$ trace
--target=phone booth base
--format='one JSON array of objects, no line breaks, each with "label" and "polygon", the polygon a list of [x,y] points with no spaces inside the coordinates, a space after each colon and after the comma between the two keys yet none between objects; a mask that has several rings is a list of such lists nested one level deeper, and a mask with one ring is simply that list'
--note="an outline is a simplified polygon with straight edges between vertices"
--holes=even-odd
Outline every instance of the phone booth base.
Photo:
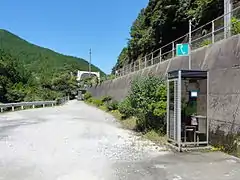
[{"label": "phone booth base", "polygon": [[167,137],[170,144],[178,149],[178,151],[182,151],[185,148],[199,148],[203,148],[208,147],[209,132],[208,111],[208,71],[182,70],[177,70],[175,71],[168,72],[167,87],[168,91],[167,96]]}]

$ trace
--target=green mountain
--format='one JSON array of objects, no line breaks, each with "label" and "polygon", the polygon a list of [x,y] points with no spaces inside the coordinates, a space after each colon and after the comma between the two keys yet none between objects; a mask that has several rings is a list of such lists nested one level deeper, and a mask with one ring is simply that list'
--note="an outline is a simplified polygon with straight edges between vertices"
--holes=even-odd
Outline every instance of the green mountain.
[{"label": "green mountain", "polygon": [[[76,78],[71,72],[75,73],[79,70],[88,70],[88,62],[82,59],[57,53],[51,50],[34,45],[5,30],[0,30],[0,103],[43,100],[53,100],[68,95],[72,98],[74,98],[79,88]],[[105,75],[100,69],[92,65],[92,71],[99,71],[101,75]]]},{"label": "green mountain", "polygon": [[[5,30],[0,30],[0,49],[2,49],[6,52],[10,54],[15,58],[17,58],[19,62],[23,64],[26,69],[30,72],[38,76],[51,76],[57,73],[62,73],[63,71],[74,72],[78,70],[88,70],[88,63],[86,60],[79,58],[60,54],[49,49],[38,46],[30,43],[11,33]],[[100,69],[93,65],[92,66],[92,71],[97,71],[101,72],[101,75],[105,75]]]}]

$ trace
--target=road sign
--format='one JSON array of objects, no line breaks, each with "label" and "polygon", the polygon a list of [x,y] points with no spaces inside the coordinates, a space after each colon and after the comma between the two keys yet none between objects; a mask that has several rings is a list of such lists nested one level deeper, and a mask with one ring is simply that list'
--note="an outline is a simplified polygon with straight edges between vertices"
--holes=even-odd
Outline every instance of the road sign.
[{"label": "road sign", "polygon": [[187,44],[177,44],[176,47],[176,56],[189,56],[189,50],[190,52],[189,44],[185,43]]}]

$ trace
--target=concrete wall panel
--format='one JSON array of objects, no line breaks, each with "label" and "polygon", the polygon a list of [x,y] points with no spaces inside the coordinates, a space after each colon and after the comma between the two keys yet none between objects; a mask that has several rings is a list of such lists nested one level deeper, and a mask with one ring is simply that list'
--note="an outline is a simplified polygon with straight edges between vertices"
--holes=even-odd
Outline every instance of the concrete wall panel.
[{"label": "concrete wall panel", "polygon": [[[238,108],[240,100],[240,70],[237,65],[240,65],[240,35],[238,35],[230,38],[199,49],[192,52],[191,58],[192,62],[192,69],[200,69],[209,71],[209,80],[210,84],[209,89],[209,116],[211,127],[213,130],[219,127],[226,130],[233,129],[238,130],[240,123],[240,111]],[[91,88],[90,90],[94,96],[99,97],[103,95],[109,95],[118,100],[122,100],[128,93],[131,84],[131,80],[138,75],[145,76],[151,72],[157,75],[165,75],[168,71],[180,69],[188,69],[188,57],[176,57],[171,59],[147,68],[113,80],[102,83],[100,86]],[[231,128],[233,124],[234,128]]]}]

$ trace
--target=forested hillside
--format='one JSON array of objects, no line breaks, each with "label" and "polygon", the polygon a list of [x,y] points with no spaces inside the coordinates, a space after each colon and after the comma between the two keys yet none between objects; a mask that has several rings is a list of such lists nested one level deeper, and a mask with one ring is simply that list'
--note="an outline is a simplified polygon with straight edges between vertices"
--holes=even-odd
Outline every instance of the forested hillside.
[{"label": "forested hillside", "polygon": [[[75,76],[71,76],[71,72],[75,72],[78,70],[88,70],[88,62],[82,59],[77,58],[60,54],[45,48],[34,45],[5,30],[0,30],[0,98],[0,102],[4,103],[11,102],[43,100],[52,100],[66,95],[75,96],[78,87]],[[100,71],[103,76],[104,73],[94,66],[91,66],[93,71]]]},{"label": "forested hillside", "polygon": [[224,9],[224,5],[223,0],[149,0],[147,7],[141,10],[136,20],[134,21],[130,30],[130,38],[128,41],[127,46],[123,48],[119,56],[116,64],[113,68],[113,72],[117,69],[122,67],[123,65],[131,62],[139,57],[143,56],[180,37],[188,32],[189,24],[188,26],[189,19],[193,20],[193,24],[194,28],[198,27],[210,21],[223,14]]},{"label": "forested hillside", "polygon": [[[18,59],[28,70],[37,75],[51,75],[63,71],[69,71],[84,70],[88,70],[88,63],[86,60],[70,56],[63,55],[55,52],[51,50],[37,46],[28,42],[9,32],[5,30],[0,30],[0,48],[9,53],[14,57]],[[103,73],[98,67],[92,66],[92,71],[100,71],[103,75]]]}]

